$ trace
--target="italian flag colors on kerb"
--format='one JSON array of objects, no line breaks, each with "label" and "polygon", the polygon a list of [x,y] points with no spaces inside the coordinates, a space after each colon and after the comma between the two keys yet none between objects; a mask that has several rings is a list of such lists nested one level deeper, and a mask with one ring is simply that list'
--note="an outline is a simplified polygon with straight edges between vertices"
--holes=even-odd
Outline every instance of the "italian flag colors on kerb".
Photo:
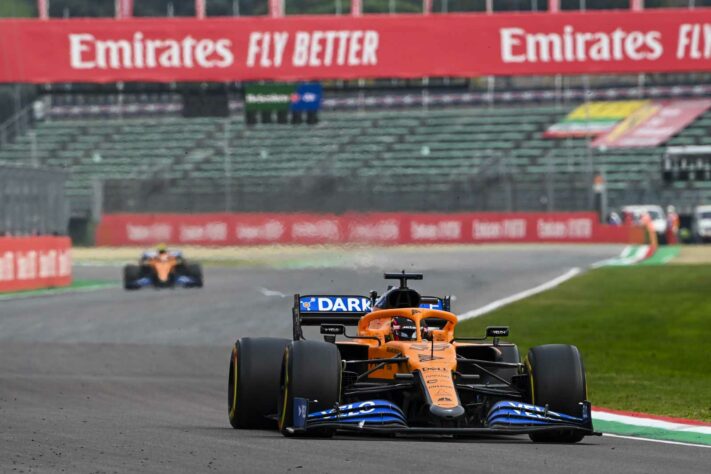
[{"label": "italian flag colors on kerb", "polygon": [[599,407],[593,407],[593,421],[595,429],[603,433],[660,440],[711,446],[711,423],[685,419],[650,415],[634,412],[613,410]]}]

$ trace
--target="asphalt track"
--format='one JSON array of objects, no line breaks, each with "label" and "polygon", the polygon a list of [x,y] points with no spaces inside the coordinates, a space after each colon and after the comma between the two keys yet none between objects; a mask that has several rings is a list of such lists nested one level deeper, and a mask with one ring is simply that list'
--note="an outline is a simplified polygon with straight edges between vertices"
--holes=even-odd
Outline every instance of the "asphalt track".
[{"label": "asphalt track", "polygon": [[[515,247],[424,250],[420,249],[346,252],[312,268],[213,268],[206,270],[206,289],[126,292],[118,288],[0,302],[0,472],[349,472],[380,471],[427,472],[450,470],[489,472],[641,472],[706,472],[711,462],[711,449],[606,437],[587,438],[584,443],[570,446],[533,444],[524,437],[470,440],[339,437],[329,440],[286,439],[272,431],[236,431],[229,427],[226,411],[226,375],[230,345],[239,336],[273,335],[289,337],[291,293],[298,292],[365,292],[385,286],[379,275],[384,270],[423,270],[427,277],[420,287],[427,293],[456,295],[455,310],[463,312],[552,279],[575,266],[583,266],[618,253],[618,247]],[[117,278],[118,267],[78,267],[75,275],[84,278]]]}]

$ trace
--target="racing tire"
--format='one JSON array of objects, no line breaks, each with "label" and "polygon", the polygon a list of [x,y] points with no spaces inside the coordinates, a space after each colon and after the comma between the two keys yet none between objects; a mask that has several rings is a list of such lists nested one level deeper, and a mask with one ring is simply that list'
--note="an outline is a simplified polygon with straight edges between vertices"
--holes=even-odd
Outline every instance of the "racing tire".
[{"label": "racing tire", "polygon": [[[548,409],[578,417],[582,416],[580,403],[586,400],[586,381],[584,365],[579,351],[576,346],[560,344],[550,344],[530,348],[526,361],[529,372],[531,387],[531,403],[540,406],[548,405]],[[537,442],[566,443],[576,443],[583,439],[584,434],[578,431],[561,429],[562,430],[550,431],[528,434],[532,441]]]},{"label": "racing tire", "polygon": [[194,279],[195,283],[190,286],[198,288],[203,288],[203,274],[201,265],[198,263],[186,263],[185,266],[186,272],[188,276]]},{"label": "racing tire", "polygon": [[[298,397],[309,399],[308,412],[331,409],[340,401],[341,379],[341,358],[337,345],[319,341],[294,341],[286,346],[283,357],[280,385],[280,396],[278,410],[278,426],[282,434],[286,436],[303,435],[303,433],[294,433],[287,429],[293,426],[294,419],[293,398]],[[329,437],[333,436],[335,429],[320,429],[307,432],[307,436]]]},{"label": "racing tire", "polygon": [[277,425],[274,417],[279,396],[280,380],[280,371],[285,347],[291,341],[287,339],[273,338],[239,338],[232,349],[228,379],[228,415],[231,426],[236,429],[275,429]]},{"label": "racing tire", "polygon": [[129,290],[135,290],[141,287],[135,283],[141,278],[141,268],[137,265],[129,264],[124,266],[123,271],[123,283],[124,289]]}]

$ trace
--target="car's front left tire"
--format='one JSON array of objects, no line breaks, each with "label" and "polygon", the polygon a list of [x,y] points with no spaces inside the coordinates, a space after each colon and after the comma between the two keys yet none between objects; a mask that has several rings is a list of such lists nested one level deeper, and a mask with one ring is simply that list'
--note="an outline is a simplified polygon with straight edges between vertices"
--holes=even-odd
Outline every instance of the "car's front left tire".
[{"label": "car's front left tire", "polygon": [[274,429],[278,426],[275,420],[280,384],[280,373],[284,348],[291,342],[287,339],[273,338],[239,338],[232,349],[228,379],[228,414],[231,427],[238,429]]},{"label": "car's front left tire", "polygon": [[[531,348],[528,353],[526,364],[530,375],[531,393],[531,403],[540,406],[548,405],[550,410],[578,417],[582,414],[581,403],[586,400],[587,393],[585,371],[581,355],[577,347],[571,345],[557,344],[550,344]],[[584,438],[584,434],[576,430],[562,430],[547,431],[529,434],[530,438],[535,442],[576,443]]]},{"label": "car's front left tire", "polygon": [[[308,399],[308,412],[332,409],[340,400],[341,378],[341,359],[339,350],[335,344],[318,341],[292,341],[285,349],[282,364],[280,384],[280,396],[278,410],[278,423],[279,429],[286,437],[294,434],[288,429],[294,426],[294,413],[293,402],[296,397]],[[330,429],[319,429],[308,434],[318,436],[332,436],[334,431]]]}]

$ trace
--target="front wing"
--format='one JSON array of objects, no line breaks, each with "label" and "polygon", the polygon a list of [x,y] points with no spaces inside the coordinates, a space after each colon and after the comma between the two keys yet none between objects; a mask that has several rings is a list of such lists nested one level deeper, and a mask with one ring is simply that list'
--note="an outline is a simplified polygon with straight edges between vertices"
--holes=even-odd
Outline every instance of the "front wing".
[{"label": "front wing", "polygon": [[[197,285],[197,281],[193,278],[189,276],[185,275],[180,275],[175,279],[174,286],[189,288]],[[152,286],[161,286],[155,284],[153,279],[149,277],[143,277],[138,279],[131,282],[131,286],[136,289]]]},{"label": "front wing", "polygon": [[549,410],[544,407],[512,401],[502,401],[495,404],[489,411],[485,426],[469,427],[408,427],[406,417],[397,405],[385,400],[374,400],[341,405],[329,410],[314,412],[309,412],[307,399],[295,398],[293,403],[294,415],[294,426],[287,429],[294,434],[321,429],[335,429],[340,431],[391,434],[428,435],[495,436],[517,435],[565,429],[582,432],[587,435],[600,435],[593,430],[590,403],[586,401],[581,404],[581,417],[576,417]]}]

